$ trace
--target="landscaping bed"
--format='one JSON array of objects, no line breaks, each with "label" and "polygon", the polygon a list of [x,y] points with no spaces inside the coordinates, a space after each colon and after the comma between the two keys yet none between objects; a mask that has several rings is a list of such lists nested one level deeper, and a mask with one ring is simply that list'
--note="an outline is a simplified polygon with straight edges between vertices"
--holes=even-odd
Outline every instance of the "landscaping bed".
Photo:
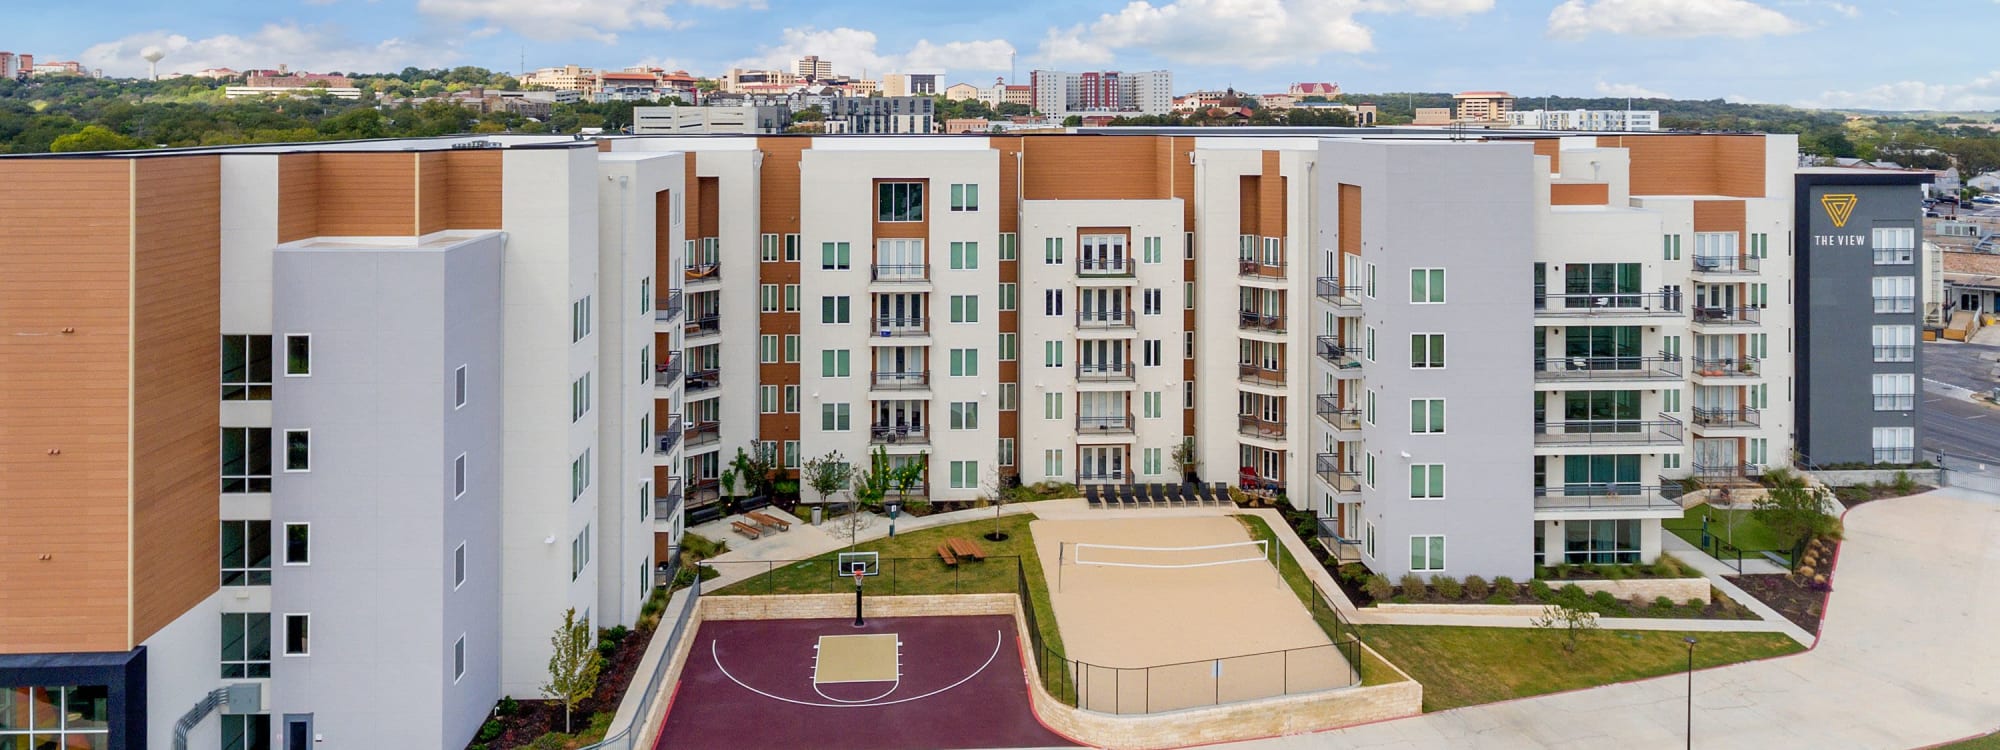
[{"label": "landscaping bed", "polygon": [[579,703],[572,713],[572,726],[578,731],[574,734],[564,734],[564,711],[561,703],[553,700],[503,698],[468,748],[472,750],[492,750],[576,748],[601,740],[634,678],[658,621],[649,617],[641,624],[652,623],[654,627],[630,630],[621,627],[599,631],[599,653],[605,658],[593,695]]},{"label": "landscaping bed", "polygon": [[1900,497],[1931,491],[1937,488],[1922,484],[1897,482],[1899,483],[1878,483],[1845,487],[1838,487],[1833,489],[1835,496],[1844,508],[1850,509],[1862,504],[1876,500]]},{"label": "landscaping bed", "polygon": [[1330,572],[1360,607],[1383,603],[1477,605],[1563,605],[1611,617],[1744,620],[1757,618],[1756,614],[1709,586],[1707,602],[1695,598],[1676,600],[1665,597],[1621,598],[1607,591],[1588,593],[1574,581],[1669,579],[1699,577],[1669,555],[1652,565],[1558,566],[1540,569],[1553,578],[1536,578],[1523,585],[1503,576],[1490,581],[1474,575],[1461,581],[1449,576],[1438,576],[1427,582],[1420,576],[1405,576],[1399,585],[1366,573],[1366,569],[1356,564],[1343,565]]},{"label": "landscaping bed", "polygon": [[1826,591],[1811,584],[1802,584],[1789,574],[1751,574],[1724,577],[1744,591],[1776,610],[1787,619],[1810,633],[1816,634],[1822,617]]}]

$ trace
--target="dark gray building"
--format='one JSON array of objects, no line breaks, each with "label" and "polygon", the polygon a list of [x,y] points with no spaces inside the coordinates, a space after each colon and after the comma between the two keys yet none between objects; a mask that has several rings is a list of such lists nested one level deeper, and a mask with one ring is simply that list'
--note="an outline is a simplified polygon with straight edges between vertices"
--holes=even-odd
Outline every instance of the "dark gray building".
[{"label": "dark gray building", "polygon": [[1802,465],[1915,463],[1919,454],[1921,349],[1917,344],[1922,325],[1921,186],[1932,179],[1928,173],[1848,169],[1800,169],[1795,178],[1795,267],[1797,372],[1797,444]]},{"label": "dark gray building", "polygon": [[849,97],[832,100],[827,110],[828,132],[863,134],[925,134],[933,132],[935,102],[930,96],[907,96],[903,97]]}]

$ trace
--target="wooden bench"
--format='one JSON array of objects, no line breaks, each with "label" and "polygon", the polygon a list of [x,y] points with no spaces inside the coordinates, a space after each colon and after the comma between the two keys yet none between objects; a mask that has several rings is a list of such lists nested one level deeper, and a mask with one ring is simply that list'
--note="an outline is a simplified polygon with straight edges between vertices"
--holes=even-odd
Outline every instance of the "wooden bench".
[{"label": "wooden bench", "polygon": [[977,561],[983,561],[984,557],[983,551],[975,543],[961,538],[953,537],[947,539],[947,545],[956,556],[971,559]]},{"label": "wooden bench", "polygon": [[759,526],[775,528],[781,531],[788,531],[790,523],[781,518],[758,512],[748,512],[747,517],[756,522]]},{"label": "wooden bench", "polygon": [[941,545],[936,550],[944,563],[949,566],[957,566],[958,560],[951,549],[949,544]]},{"label": "wooden bench", "polygon": [[756,527],[739,521],[731,521],[732,527],[735,531],[752,539],[757,539],[764,533]]}]

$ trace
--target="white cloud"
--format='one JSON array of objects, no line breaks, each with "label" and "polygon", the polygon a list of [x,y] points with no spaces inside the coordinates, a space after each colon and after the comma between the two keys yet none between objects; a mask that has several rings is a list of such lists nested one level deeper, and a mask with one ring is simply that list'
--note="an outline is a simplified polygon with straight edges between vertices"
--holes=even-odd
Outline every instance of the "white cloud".
[{"label": "white cloud", "polygon": [[1861,12],[1859,8],[1849,4],[1837,2],[1829,2],[1826,6],[1839,14],[1850,19],[1856,19],[1861,16]]},{"label": "white cloud", "polygon": [[142,56],[147,48],[155,47],[167,54],[161,62],[161,71],[192,72],[215,67],[228,67],[237,69],[274,68],[283,63],[296,70],[358,72],[398,71],[407,66],[442,67],[459,58],[456,45],[411,42],[393,38],[374,42],[362,42],[346,38],[332,28],[271,23],[248,35],[225,34],[197,39],[166,31],[142,32],[88,47],[79,57],[86,67],[103,69],[108,76],[143,76],[149,67]]},{"label": "white cloud", "polygon": [[1599,80],[1595,85],[1595,90],[1598,95],[1610,97],[1668,99],[1673,98],[1666,93],[1629,83],[1610,83]]},{"label": "white cloud", "polygon": [[1309,63],[1326,54],[1359,54],[1374,49],[1372,30],[1356,19],[1356,15],[1409,13],[1426,16],[1458,16],[1483,12],[1495,6],[1493,0],[1175,0],[1157,6],[1147,0],[1134,0],[1116,12],[1104,14],[1094,21],[1065,28],[1051,28],[1039,47],[1037,59],[1046,65],[1109,63],[1120,49],[1137,49],[1174,61],[1193,64],[1228,64],[1260,69],[1287,63]]},{"label": "white cloud", "polygon": [[[548,40],[578,38],[592,39],[607,44],[616,44],[618,31],[645,28],[671,30],[685,27],[688,23],[668,15],[665,9],[677,0],[417,0],[416,8],[423,14],[447,19],[504,26],[530,38]],[[762,7],[762,0],[698,0],[698,4],[708,7]]]},{"label": "white cloud", "polygon": [[1795,33],[1805,29],[1800,23],[1782,13],[1746,0],[1566,0],[1550,12],[1546,33],[1554,38],[1579,39],[1598,33],[1678,38],[1713,36],[1744,38]]},{"label": "white cloud", "polygon": [[777,45],[762,48],[757,55],[737,62],[738,67],[791,70],[798,59],[810,53],[832,63],[837,74],[879,78],[884,73],[932,70],[961,70],[994,71],[1010,69],[1010,57],[1016,50],[1010,42],[999,39],[934,43],[926,39],[920,40],[906,53],[883,53],[878,48],[878,38],[872,31],[843,27],[828,29],[805,28],[785,28]]},{"label": "white cloud", "polygon": [[1818,98],[1801,104],[1808,107],[1823,108],[1900,110],[1938,110],[1951,111],[2000,109],[2000,70],[1995,70],[1965,83],[1936,83],[1908,80],[1883,84],[1857,91],[1837,90],[1823,92]]}]

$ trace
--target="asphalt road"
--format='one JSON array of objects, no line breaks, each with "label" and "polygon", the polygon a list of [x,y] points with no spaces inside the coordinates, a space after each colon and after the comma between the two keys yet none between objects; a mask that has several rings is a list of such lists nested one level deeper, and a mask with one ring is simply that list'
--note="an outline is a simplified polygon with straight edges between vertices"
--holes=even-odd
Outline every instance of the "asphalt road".
[{"label": "asphalt road", "polygon": [[1982,392],[2000,384],[1992,378],[1992,372],[1997,365],[1993,358],[2000,357],[2000,346],[1989,346],[1976,344],[1929,342],[1923,344],[1923,378]]},{"label": "asphalt road", "polygon": [[1948,454],[1947,465],[1955,469],[1962,468],[1949,457],[1961,457],[1990,462],[1989,468],[2000,468],[2000,409],[1927,390],[1924,396],[1922,415],[1925,453],[1940,451]]}]

